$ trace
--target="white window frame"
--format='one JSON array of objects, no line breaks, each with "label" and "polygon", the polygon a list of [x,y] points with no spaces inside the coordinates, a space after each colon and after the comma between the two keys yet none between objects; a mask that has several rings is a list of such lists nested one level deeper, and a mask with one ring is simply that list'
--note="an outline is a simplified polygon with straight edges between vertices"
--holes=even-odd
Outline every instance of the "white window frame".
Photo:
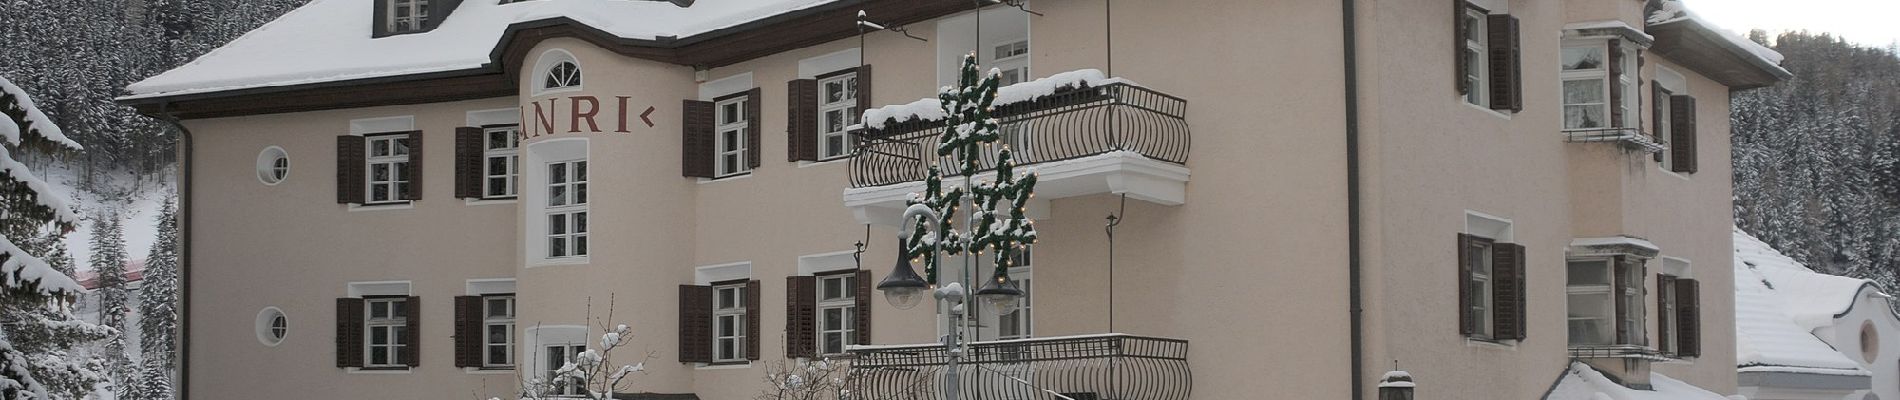
[{"label": "white window frame", "polygon": [[[511,199],[519,195],[520,159],[519,125],[483,127],[483,147],[484,151],[482,169],[483,180],[482,187],[482,199]],[[494,173],[497,162],[501,164],[503,173],[499,174]]]},{"label": "white window frame", "polygon": [[276,185],[281,183],[287,178],[289,170],[289,164],[287,152],[282,147],[272,145],[261,151],[257,162],[258,176],[259,181],[267,185]]},{"label": "white window frame", "polygon": [[[1603,336],[1609,339],[1609,343],[1580,343],[1574,334],[1566,341],[1573,347],[1612,346],[1633,346],[1644,345],[1647,336],[1645,312],[1647,306],[1644,292],[1645,280],[1649,278],[1644,272],[1645,268],[1629,268],[1624,272],[1630,274],[1628,287],[1621,293],[1616,292],[1616,260],[1612,258],[1569,259],[1566,265],[1566,274],[1573,274],[1570,270],[1580,264],[1593,264],[1600,268],[1600,277],[1606,280],[1600,284],[1578,284],[1566,281],[1566,305],[1574,296],[1603,296],[1608,308],[1601,311],[1608,315],[1587,315],[1581,316],[1567,312],[1567,331],[1571,330],[1568,325],[1587,320],[1602,320]],[[1615,325],[1621,318],[1628,327],[1627,336],[1619,336]],[[1616,305],[1623,301],[1626,314],[1619,317],[1616,313]],[[1567,308],[1576,308],[1573,304]]]},{"label": "white window frame", "polygon": [[[423,31],[430,15],[429,0],[389,0],[387,14],[389,20],[385,28],[391,33],[406,33]],[[402,11],[407,11],[408,17],[400,16]]]},{"label": "white window frame", "polygon": [[1479,298],[1470,299],[1471,312],[1477,317],[1477,330],[1473,335],[1488,339],[1496,338],[1495,321],[1495,283],[1492,279],[1495,275],[1496,266],[1494,257],[1498,240],[1490,238],[1492,242],[1478,242],[1484,244],[1481,249],[1466,249],[1477,257],[1474,261],[1478,264],[1472,266],[1469,294]]},{"label": "white window frame", "polygon": [[1648,304],[1645,289],[1645,281],[1648,277],[1644,268],[1627,268],[1625,273],[1632,275],[1627,278],[1629,283],[1623,292],[1617,300],[1625,302],[1625,308],[1627,312],[1623,317],[1629,328],[1628,333],[1630,337],[1619,338],[1621,344],[1632,345],[1646,345],[1647,331],[1646,311]]},{"label": "white window frame", "polygon": [[580,353],[588,350],[585,344],[577,343],[559,343],[542,345],[541,350],[547,358],[543,364],[542,377],[549,386],[550,392],[544,394],[560,397],[576,397],[586,394],[586,383],[575,377],[558,378],[556,373],[568,363],[575,362],[576,356]]},{"label": "white window frame", "polygon": [[[1031,45],[1029,38],[1021,37],[994,43],[988,46],[992,60],[991,64],[999,71],[999,86],[1007,86],[1017,83],[1026,82],[1034,78],[1030,73],[1030,65],[1028,61]],[[1009,82],[1011,72],[1015,74],[1015,82]]]},{"label": "white window frame", "polygon": [[[849,140],[848,127],[859,123],[862,110],[858,109],[857,95],[858,79],[854,71],[818,80],[818,108],[820,161],[846,157],[851,155],[854,149]],[[832,101],[827,97],[829,86],[838,85],[840,94],[838,101]],[[833,127],[830,117],[834,112],[839,113],[841,121]],[[837,144],[832,144],[835,137]]]},{"label": "white window frame", "polygon": [[[1560,62],[1560,77],[1559,94],[1561,106],[1560,115],[1563,130],[1574,131],[1606,130],[1616,128],[1619,121],[1611,120],[1608,76],[1610,66],[1608,42],[1603,40],[1593,41],[1565,41],[1562,50],[1587,48],[1596,50],[1603,56],[1597,69],[1564,70]],[[1567,82],[1591,80],[1597,82],[1601,95],[1600,102],[1590,103],[1569,103],[1564,92]],[[1594,106],[1600,108],[1603,127],[1570,127],[1566,111],[1571,107],[1585,107]]]},{"label": "white window frame", "polygon": [[[1672,285],[1657,287],[1658,300],[1657,305],[1658,319],[1657,348],[1667,348],[1673,353],[1680,352],[1676,332],[1680,332],[1680,328],[1677,310],[1681,306],[1677,303],[1676,288]],[[1667,274],[1657,274],[1657,276],[1671,276],[1676,279],[1686,279]]]},{"label": "white window frame", "polygon": [[[548,162],[545,166],[547,173],[545,220],[547,224],[545,233],[546,255],[547,259],[559,259],[585,257],[589,256],[588,236],[587,159]],[[558,169],[563,176],[558,182],[554,173]],[[562,243],[557,252],[556,241]],[[556,191],[563,193],[557,198]]]},{"label": "white window frame", "polygon": [[[365,334],[363,351],[365,368],[407,368],[406,360],[401,359],[402,351],[405,347],[412,344],[403,342],[407,328],[407,297],[371,297],[363,299],[366,309],[364,315]],[[386,358],[379,363],[374,355],[377,348],[385,350]],[[375,339],[378,329],[384,332],[387,343],[377,343]],[[376,316],[379,307],[384,314],[380,318]],[[395,316],[398,311],[405,313],[402,317]]]},{"label": "white window frame", "polygon": [[[817,301],[817,322],[818,345],[817,354],[823,355],[842,354],[848,346],[856,344],[856,296],[857,270],[846,270],[842,272],[815,276]],[[841,321],[837,330],[828,328],[833,319],[828,316],[835,309]],[[829,348],[831,335],[839,335],[838,345],[835,349]],[[829,285],[836,283],[839,295],[833,297]]]},{"label": "white window frame", "polygon": [[[997,340],[1025,339],[1034,337],[1033,290],[1034,283],[1033,272],[1033,245],[1024,247],[1013,258],[1013,262],[1008,271],[1010,278],[1016,282],[1023,295],[1017,308],[1009,313],[998,316],[997,333]],[[1011,326],[1020,331],[1012,332]]]},{"label": "white window frame", "polygon": [[[518,340],[515,332],[518,302],[513,294],[481,296],[483,324],[482,341],[482,367],[487,368],[511,368],[515,367],[514,352]],[[491,357],[495,348],[501,348],[504,359],[499,362]],[[503,302],[503,312],[498,316],[494,307],[496,301]],[[495,339],[495,327],[501,327],[499,342]]]},{"label": "white window frame", "polygon": [[1490,74],[1488,40],[1488,13],[1474,6],[1466,8],[1463,23],[1466,27],[1465,48],[1461,57],[1468,57],[1466,75],[1460,79],[1466,79],[1468,91],[1464,97],[1466,103],[1486,108],[1490,108],[1489,97]]},{"label": "white window frame", "polygon": [[[715,363],[744,362],[748,360],[747,337],[747,315],[750,310],[746,309],[747,282],[741,282],[713,286],[713,297],[714,305],[713,316],[714,320],[712,333],[713,337],[713,356]],[[722,322],[730,318],[733,329],[728,332],[722,332]],[[731,353],[722,352],[722,346],[730,342]],[[723,301],[727,293],[730,293],[732,301],[728,304]]]},{"label": "white window frame", "polygon": [[[408,163],[412,162],[412,148],[407,142],[410,135],[406,133],[365,134],[365,205],[395,204],[408,203],[402,198],[403,190],[411,183],[410,177],[406,176]],[[374,172],[379,166],[388,169],[387,179],[379,180]],[[385,188],[385,197],[379,199],[375,194],[378,187]],[[387,150],[379,155],[376,148],[379,143],[385,145]]]},{"label": "white window frame", "polygon": [[715,101],[715,163],[716,168],[715,177],[719,178],[747,173],[750,169],[748,156],[753,144],[747,143],[749,123],[746,115],[749,97],[742,94],[727,99]]},{"label": "white window frame", "polygon": [[[1664,141],[1673,140],[1675,128],[1674,123],[1673,96],[1688,94],[1687,80],[1679,73],[1665,67],[1657,66],[1654,79],[1651,83],[1663,89],[1664,94],[1663,98],[1654,98],[1653,92],[1649,94],[1656,103],[1651,106],[1655,111],[1652,116],[1657,130],[1652,136]],[[1665,150],[1658,152],[1662,161],[1658,165],[1662,171],[1674,173],[1673,163],[1675,162],[1672,151]]]}]

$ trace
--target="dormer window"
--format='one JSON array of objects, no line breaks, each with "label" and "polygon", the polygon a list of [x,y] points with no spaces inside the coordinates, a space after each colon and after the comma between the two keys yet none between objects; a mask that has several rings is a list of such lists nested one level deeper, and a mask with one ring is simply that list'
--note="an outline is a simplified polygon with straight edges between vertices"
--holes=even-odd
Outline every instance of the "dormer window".
[{"label": "dormer window", "polygon": [[417,32],[423,30],[429,17],[429,0],[389,0],[387,30],[393,34]]}]

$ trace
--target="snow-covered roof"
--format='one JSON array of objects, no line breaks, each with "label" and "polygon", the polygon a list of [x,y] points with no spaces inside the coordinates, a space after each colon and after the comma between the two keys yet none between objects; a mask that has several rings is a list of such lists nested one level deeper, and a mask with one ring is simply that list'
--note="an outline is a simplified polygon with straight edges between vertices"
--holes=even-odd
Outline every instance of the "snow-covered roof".
[{"label": "snow-covered roof", "polygon": [[1622,386],[1594,369],[1580,362],[1574,362],[1559,381],[1544,398],[1544,400],[1730,400],[1727,397],[1683,382],[1652,371],[1650,378],[1651,390],[1638,390]]},{"label": "snow-covered roof", "polygon": [[465,1],[432,31],[372,38],[373,7],[365,0],[315,0],[185,65],[128,86],[130,94],[122,99],[134,99],[464,70],[482,67],[490,62],[490,54],[510,24],[566,18],[623,39],[654,40],[663,37],[682,38],[731,27],[780,14],[814,7],[840,0],[780,0],[702,1],[684,9],[665,2],[630,0],[558,0],[524,1],[504,4],[491,0]]},{"label": "snow-covered roof", "polygon": [[1735,250],[1734,260],[1737,363],[1741,372],[1783,372],[1867,376],[1869,372],[1812,333],[1815,328],[1831,324],[1833,316],[1849,308],[1861,287],[1870,284],[1863,280],[1816,273],[1775,250],[1765,243],[1738,229],[1732,232]]},{"label": "snow-covered roof", "polygon": [[1731,31],[1723,29],[1683,6],[1679,1],[1671,0],[1664,0],[1662,4],[1662,8],[1652,13],[1647,20],[1649,25],[1662,25],[1674,23],[1688,23],[1698,25],[1706,29],[1717,33],[1731,45],[1764,62],[1763,65],[1771,67],[1780,71],[1782,76],[1791,75],[1779,65],[1786,58],[1777,51],[1757,43]]}]

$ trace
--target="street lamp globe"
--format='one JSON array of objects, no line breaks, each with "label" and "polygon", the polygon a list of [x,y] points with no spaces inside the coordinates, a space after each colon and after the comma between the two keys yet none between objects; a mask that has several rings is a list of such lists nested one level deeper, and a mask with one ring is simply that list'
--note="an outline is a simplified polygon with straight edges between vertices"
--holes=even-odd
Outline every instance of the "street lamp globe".
[{"label": "street lamp globe", "polygon": [[1019,306],[1023,293],[1006,274],[997,274],[974,293],[979,302],[989,307],[995,315],[1003,315],[1012,312]]},{"label": "street lamp globe", "polygon": [[[882,292],[891,305],[901,310],[908,310],[919,304],[929,289],[930,284],[917,274],[907,258],[900,254],[892,272],[875,287]],[[899,249],[904,248],[904,242],[900,239]]]}]

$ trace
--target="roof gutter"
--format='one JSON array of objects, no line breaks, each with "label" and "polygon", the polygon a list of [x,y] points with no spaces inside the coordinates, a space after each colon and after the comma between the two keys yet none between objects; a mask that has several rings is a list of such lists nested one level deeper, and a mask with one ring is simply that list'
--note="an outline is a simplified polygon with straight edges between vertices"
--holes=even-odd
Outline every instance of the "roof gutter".
[{"label": "roof gutter", "polygon": [[1362,292],[1361,281],[1361,219],[1360,210],[1361,194],[1360,185],[1358,83],[1356,17],[1355,0],[1341,0],[1342,14],[1342,34],[1344,78],[1345,150],[1347,165],[1348,259],[1350,339],[1350,370],[1349,379],[1351,399],[1361,400],[1365,398],[1363,364],[1364,353]]},{"label": "roof gutter", "polygon": [[177,223],[180,229],[177,249],[179,256],[178,275],[178,330],[175,335],[177,354],[178,380],[174,388],[177,399],[189,399],[190,357],[190,343],[188,339],[191,326],[191,313],[192,257],[191,244],[194,230],[189,223],[193,214],[192,187],[192,173],[194,141],[191,131],[169,110],[170,103],[159,103],[158,112],[150,114],[178,131],[180,136],[177,144],[179,153],[176,194],[178,201]]}]

